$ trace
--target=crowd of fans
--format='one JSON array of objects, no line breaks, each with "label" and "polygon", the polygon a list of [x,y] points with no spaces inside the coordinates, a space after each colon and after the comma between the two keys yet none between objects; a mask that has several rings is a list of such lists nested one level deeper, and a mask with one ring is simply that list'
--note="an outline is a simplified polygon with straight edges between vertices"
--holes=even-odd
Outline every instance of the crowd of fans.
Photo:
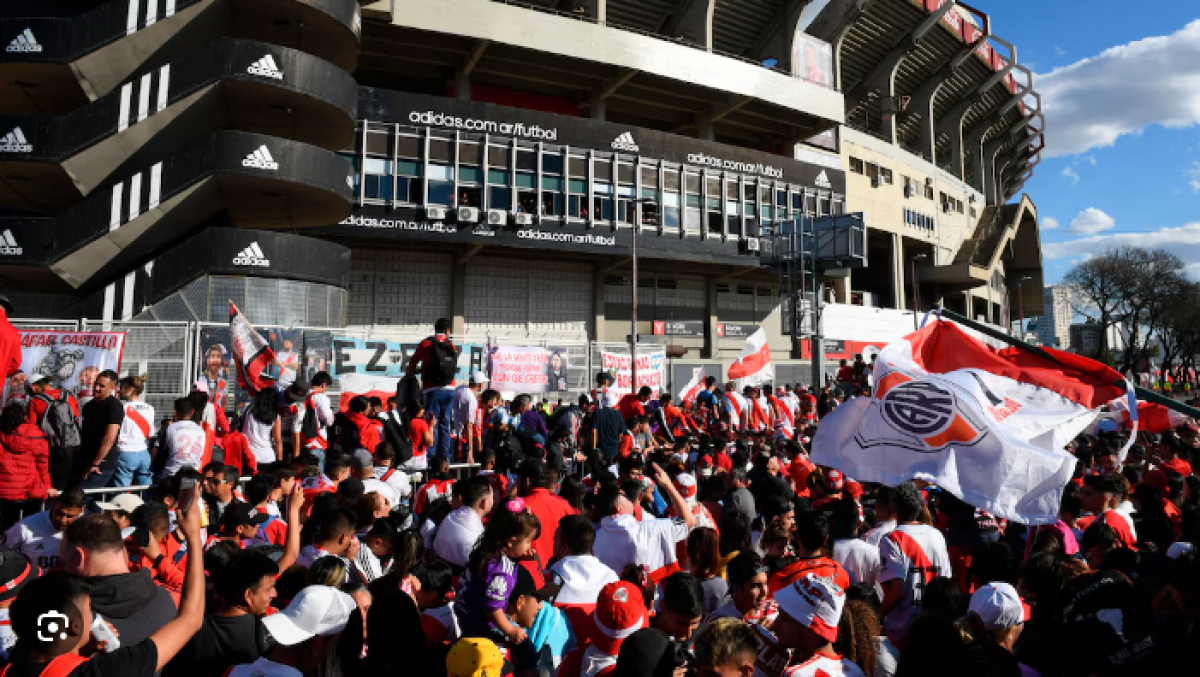
[{"label": "crowd of fans", "polygon": [[[42,381],[31,385],[28,405],[13,403],[0,412],[0,647],[7,677],[123,676],[350,677],[361,675],[700,677],[1019,675],[1061,676],[1187,674],[1200,604],[1200,564],[1191,544],[1200,539],[1200,483],[1190,464],[1200,448],[1196,427],[1139,438],[1122,465],[1117,459],[1126,434],[1107,424],[1068,447],[1079,461],[1056,523],[1032,528],[996,518],[923,481],[893,487],[863,484],[808,459],[819,419],[870,387],[870,365],[844,365],[834,388],[717,386],[712,378],[685,404],[646,389],[618,396],[602,373],[593,392],[553,409],[524,394],[506,401],[478,371],[458,385],[446,365],[448,323],[416,351],[395,399],[353,398],[337,413],[328,398],[329,374],[260,391],[241,411],[224,412],[225,395],[210,386],[175,402],[172,422],[156,427],[153,409],[140,400],[145,380],[103,372],[84,406]],[[94,493],[84,489],[141,485],[148,491]]]}]

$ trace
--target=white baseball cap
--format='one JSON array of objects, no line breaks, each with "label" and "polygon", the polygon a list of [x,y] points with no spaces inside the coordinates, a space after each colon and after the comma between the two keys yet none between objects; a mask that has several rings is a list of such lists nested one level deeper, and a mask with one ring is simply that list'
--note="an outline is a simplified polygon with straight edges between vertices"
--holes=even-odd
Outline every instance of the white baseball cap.
[{"label": "white baseball cap", "polygon": [[470,382],[473,384],[485,384],[489,382],[488,377],[486,373],[480,370],[476,370],[470,374]]},{"label": "white baseball cap", "polygon": [[792,583],[791,585],[776,592],[775,597],[779,609],[821,637],[831,642],[836,641],[838,626],[845,602],[845,593],[830,580],[810,573]]},{"label": "white baseball cap", "polygon": [[120,511],[130,513],[143,505],[143,501],[139,496],[129,493],[117,495],[110,502],[97,502],[95,506],[104,511]]},{"label": "white baseball cap", "polygon": [[1004,582],[988,584],[976,590],[970,599],[969,612],[976,614],[982,622],[986,630],[990,631],[1006,629],[1025,622],[1025,611],[1020,597],[1012,585]]},{"label": "white baseball cap", "polygon": [[356,604],[351,596],[332,587],[321,585],[310,585],[299,592],[286,609],[262,619],[263,624],[280,644],[290,646],[302,643],[316,636],[327,636],[337,634],[344,629]]}]

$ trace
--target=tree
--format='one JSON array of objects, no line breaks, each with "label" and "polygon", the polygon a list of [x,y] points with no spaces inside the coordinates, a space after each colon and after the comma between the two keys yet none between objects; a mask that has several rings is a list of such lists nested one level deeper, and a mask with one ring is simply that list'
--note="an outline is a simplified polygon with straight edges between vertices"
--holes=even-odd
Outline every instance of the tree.
[{"label": "tree", "polygon": [[1120,370],[1124,373],[1149,357],[1148,350],[1151,337],[1157,335],[1181,302],[1189,283],[1184,274],[1184,263],[1177,255],[1162,249],[1125,248],[1121,253],[1126,267],[1126,283],[1129,291],[1124,301],[1122,322],[1128,330],[1128,343]]},{"label": "tree", "polygon": [[1073,311],[1095,320],[1100,326],[1100,355],[1108,352],[1108,330],[1120,320],[1125,300],[1129,295],[1132,277],[1126,257],[1121,250],[1114,249],[1088,259],[1074,266],[1063,278],[1063,282],[1072,289],[1075,302],[1072,306]]}]

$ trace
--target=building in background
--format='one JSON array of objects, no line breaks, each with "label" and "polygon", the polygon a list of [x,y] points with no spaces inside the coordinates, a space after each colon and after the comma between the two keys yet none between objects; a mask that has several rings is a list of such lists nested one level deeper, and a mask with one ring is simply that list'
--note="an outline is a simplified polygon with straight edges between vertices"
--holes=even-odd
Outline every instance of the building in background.
[{"label": "building in background", "polygon": [[[1106,331],[1102,331],[1100,325],[1095,320],[1088,318],[1085,322],[1069,324],[1069,347],[1072,352],[1095,358],[1101,357],[1100,353],[1102,336],[1107,335],[1107,348],[1110,354],[1115,355],[1126,348],[1128,332],[1123,324],[1118,323],[1108,327]],[[1157,341],[1150,341],[1152,349]]]},{"label": "building in background", "polygon": [[1076,345],[1071,335],[1074,313],[1071,303],[1071,292],[1068,286],[1062,285],[1045,287],[1043,312],[1037,328],[1039,341],[1041,345],[1063,349],[1072,348]]},{"label": "building in background", "polygon": [[[759,264],[760,239],[788,220],[862,211],[868,228],[868,267],[824,276],[826,359],[869,353],[909,331],[918,315],[937,304],[1002,327],[1014,320],[1020,287],[1026,317],[1044,313],[1036,206],[1020,192],[1039,160],[1044,126],[1031,74],[984,14],[963,4],[922,0],[832,1],[532,0],[518,5],[487,0],[306,1],[92,0],[59,3],[13,0],[0,6],[0,42],[19,46],[0,53],[0,228],[6,244],[0,274],[21,316],[223,322],[232,299],[258,324],[346,327],[381,326],[422,336],[436,316],[452,317],[455,333],[484,340],[620,343],[630,334],[633,228],[638,235],[638,335],[687,350],[677,368],[736,358],[746,334],[763,325],[775,355],[808,358],[807,340],[796,354],[781,322],[778,281]],[[780,380],[795,379],[784,359]]]}]

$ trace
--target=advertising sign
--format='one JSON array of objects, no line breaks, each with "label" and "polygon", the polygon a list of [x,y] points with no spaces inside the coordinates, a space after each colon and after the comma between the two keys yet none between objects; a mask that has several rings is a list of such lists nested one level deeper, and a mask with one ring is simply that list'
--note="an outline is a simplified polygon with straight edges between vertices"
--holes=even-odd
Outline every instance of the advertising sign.
[{"label": "advertising sign", "polygon": [[719,323],[717,326],[717,334],[718,338],[736,339],[744,339],[755,333],[759,329],[759,324],[729,323]]},{"label": "advertising sign", "polygon": [[46,376],[52,379],[52,388],[69,390],[78,398],[90,398],[93,384],[101,371],[108,370],[119,372],[126,333],[122,332],[85,332],[38,330],[20,330],[22,360],[21,369],[27,376],[29,381],[36,381]]},{"label": "advertising sign", "polygon": [[[330,374],[339,382],[344,375],[354,373],[399,378],[404,376],[409,360],[420,344],[419,340],[410,342],[342,337],[334,337],[332,341],[332,353],[333,369]],[[456,346],[459,350],[457,380],[465,383],[471,371],[485,369],[486,348],[483,344],[468,343]]]},{"label": "advertising sign", "polygon": [[567,365],[567,350],[559,348],[506,346],[492,346],[488,358],[489,387],[502,392],[529,393],[539,393],[568,390]]},{"label": "advertising sign", "polygon": [[794,77],[813,83],[830,87],[834,86],[833,77],[833,58],[832,45],[806,33],[798,26],[793,45],[792,64]]},{"label": "advertising sign", "polygon": [[631,389],[632,375],[632,361],[629,354],[601,352],[602,362],[602,370],[613,375],[615,382],[611,389],[620,395],[645,386],[651,387],[653,394],[656,399],[665,383],[665,374],[666,360],[665,349],[648,349],[644,352],[639,346],[637,361],[637,379],[636,388]]},{"label": "advertising sign", "polygon": [[687,321],[655,320],[653,323],[653,334],[657,336],[704,337],[704,321]]}]

